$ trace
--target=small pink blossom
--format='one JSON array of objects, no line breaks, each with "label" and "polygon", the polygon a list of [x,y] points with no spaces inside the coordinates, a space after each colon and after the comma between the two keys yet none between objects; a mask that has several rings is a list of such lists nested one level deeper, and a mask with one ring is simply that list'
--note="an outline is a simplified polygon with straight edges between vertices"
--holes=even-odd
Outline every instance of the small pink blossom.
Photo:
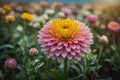
[{"label": "small pink blossom", "polygon": [[93,15],[88,15],[86,19],[87,19],[88,22],[92,23],[96,23],[98,21],[97,16]]}]

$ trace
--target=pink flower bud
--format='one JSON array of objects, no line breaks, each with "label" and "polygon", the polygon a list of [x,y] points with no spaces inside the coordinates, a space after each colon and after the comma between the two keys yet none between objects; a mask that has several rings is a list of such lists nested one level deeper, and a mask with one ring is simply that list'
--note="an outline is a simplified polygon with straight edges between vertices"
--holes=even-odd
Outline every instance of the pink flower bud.
[{"label": "pink flower bud", "polygon": [[88,15],[86,19],[87,19],[88,22],[92,23],[96,23],[98,19],[97,20],[97,16],[93,15]]},{"label": "pink flower bud", "polygon": [[102,35],[99,40],[100,43],[105,46],[108,45],[109,41],[107,36],[103,35]]},{"label": "pink flower bud", "polygon": [[36,48],[32,48],[29,50],[29,54],[32,56],[34,56],[38,55],[38,50]]},{"label": "pink flower bud", "polygon": [[116,22],[113,21],[109,22],[108,26],[108,30],[110,30],[112,32],[119,32],[120,30],[120,25]]},{"label": "pink flower bud", "polygon": [[11,69],[15,69],[17,65],[17,63],[15,59],[14,58],[10,58],[6,60],[4,66],[6,67],[4,68]]}]

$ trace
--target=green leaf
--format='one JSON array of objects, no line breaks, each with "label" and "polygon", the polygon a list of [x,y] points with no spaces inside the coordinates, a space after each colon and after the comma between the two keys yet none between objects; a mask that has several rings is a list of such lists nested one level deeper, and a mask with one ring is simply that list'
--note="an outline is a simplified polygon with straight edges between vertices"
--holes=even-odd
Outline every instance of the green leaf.
[{"label": "green leaf", "polygon": [[27,79],[30,80],[35,80],[35,76],[31,76]]},{"label": "green leaf", "polygon": [[82,73],[84,73],[84,68],[82,64],[78,63]]},{"label": "green leaf", "polygon": [[113,61],[110,59],[104,59],[104,61],[108,62],[113,65],[114,65]]},{"label": "green leaf", "polygon": [[12,48],[13,49],[15,47],[9,44],[5,44],[5,45],[0,46],[0,49],[7,48]]},{"label": "green leaf", "polygon": [[75,65],[70,66],[77,71],[79,73],[80,73],[80,69]]},{"label": "green leaf", "polygon": [[50,73],[51,77],[56,80],[63,80],[63,78],[59,72],[55,70],[51,70]]}]

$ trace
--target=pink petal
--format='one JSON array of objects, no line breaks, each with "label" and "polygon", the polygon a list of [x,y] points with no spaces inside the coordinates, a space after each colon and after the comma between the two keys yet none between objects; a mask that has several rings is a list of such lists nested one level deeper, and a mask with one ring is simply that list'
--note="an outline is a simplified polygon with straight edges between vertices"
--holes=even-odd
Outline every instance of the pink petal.
[{"label": "pink petal", "polygon": [[68,53],[65,51],[62,52],[62,57],[66,57]]},{"label": "pink petal", "polygon": [[69,53],[67,56],[68,59],[71,60],[73,56]]},{"label": "pink petal", "polygon": [[70,46],[66,46],[65,48],[67,52],[70,52],[71,51],[71,47]]},{"label": "pink petal", "polygon": [[75,54],[76,56],[76,52],[72,50],[71,49],[70,54],[74,56]]},{"label": "pink petal", "polygon": [[61,53],[62,55],[62,51],[56,51],[55,54],[56,56],[60,56]]},{"label": "pink petal", "polygon": [[52,52],[53,52],[57,49],[56,46],[52,46],[50,50]]},{"label": "pink petal", "polygon": [[56,41],[50,41],[46,44],[50,46],[56,44],[58,42]]},{"label": "pink petal", "polygon": [[72,44],[70,45],[72,49],[75,49],[76,48],[75,44]]},{"label": "pink petal", "polygon": [[64,47],[62,46],[57,46],[57,49],[62,49]]}]

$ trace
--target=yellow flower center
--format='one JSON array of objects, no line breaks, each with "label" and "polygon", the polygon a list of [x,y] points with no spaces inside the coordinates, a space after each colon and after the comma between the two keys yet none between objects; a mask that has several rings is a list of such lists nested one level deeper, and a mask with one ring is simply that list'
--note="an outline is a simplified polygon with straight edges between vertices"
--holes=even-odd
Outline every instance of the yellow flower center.
[{"label": "yellow flower center", "polygon": [[80,30],[79,25],[80,25],[79,22],[76,21],[72,19],[55,19],[57,20],[53,20],[52,25],[52,34],[56,36],[58,39],[63,40],[67,40],[75,37],[75,36],[79,31]]}]

